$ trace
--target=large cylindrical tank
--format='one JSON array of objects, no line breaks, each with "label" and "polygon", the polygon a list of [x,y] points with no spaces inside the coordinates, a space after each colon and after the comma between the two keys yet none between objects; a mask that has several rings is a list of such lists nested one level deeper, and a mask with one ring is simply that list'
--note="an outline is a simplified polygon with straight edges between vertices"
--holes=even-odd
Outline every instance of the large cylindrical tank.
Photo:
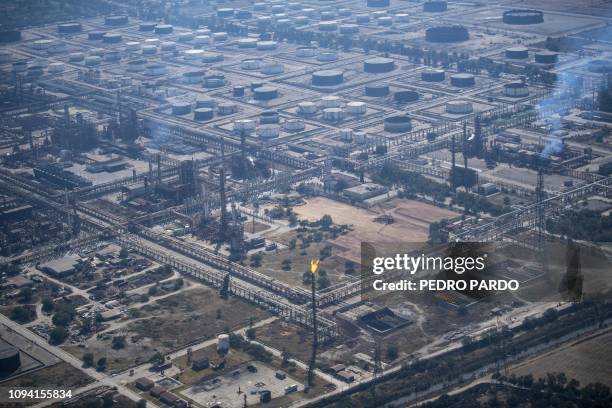
[{"label": "large cylindrical tank", "polygon": [[244,97],[245,95],[245,87],[243,86],[234,86],[232,92],[232,96],[235,97]]},{"label": "large cylindrical tank", "polygon": [[378,18],[377,19],[377,25],[380,26],[385,27],[389,27],[393,25],[393,18],[390,16],[383,16]]},{"label": "large cylindrical tank", "polygon": [[190,103],[186,102],[174,102],[171,104],[172,112],[175,115],[182,115],[187,114],[191,112],[191,107]]},{"label": "large cylindrical tank", "polygon": [[192,49],[184,51],[184,59],[188,61],[194,61],[200,59],[204,51],[200,49]]},{"label": "large cylindrical tank", "polygon": [[255,130],[256,126],[256,121],[252,119],[241,119],[234,121],[233,125],[234,131],[239,132],[245,132],[249,133],[254,130]]},{"label": "large cylindrical tank", "polygon": [[87,56],[86,58],[85,56],[84,62],[86,66],[93,66],[98,65],[101,63],[102,59],[100,56]]},{"label": "large cylindrical tank", "polygon": [[393,71],[395,68],[395,63],[393,59],[389,58],[379,57],[368,59],[364,61],[364,71],[368,73],[385,73]]},{"label": "large cylindrical tank", "polygon": [[317,108],[316,104],[312,102],[306,101],[307,102],[302,102],[298,103],[298,113],[304,115],[311,115],[316,113],[317,112]]},{"label": "large cylindrical tank", "polygon": [[157,47],[154,45],[153,45],[147,44],[149,45],[144,45],[142,48],[142,54],[145,55],[153,55],[157,53]]},{"label": "large cylindrical tank", "polygon": [[364,91],[365,92],[365,96],[372,97],[381,97],[388,96],[390,93],[389,85],[385,84],[370,84],[365,86]]},{"label": "large cylindrical tank", "polygon": [[370,19],[370,16],[367,14],[360,14],[355,16],[355,20],[357,24],[363,25],[369,23]]},{"label": "large cylindrical tank", "polygon": [[333,21],[323,21],[318,24],[318,29],[321,31],[329,32],[338,30],[338,26],[337,22]]},{"label": "large cylindrical tank", "polygon": [[257,134],[260,138],[265,139],[270,139],[278,137],[280,134],[280,126],[277,124],[262,124],[264,125],[260,125],[257,129]]},{"label": "large cylindrical tank", "polygon": [[213,41],[218,42],[227,41],[228,37],[228,36],[227,32],[216,32],[212,34]]},{"label": "large cylindrical tank", "polygon": [[546,51],[541,51],[536,53],[535,56],[535,61],[536,63],[545,64],[553,64],[557,62],[558,60],[558,53],[552,51],[548,51],[544,50]]},{"label": "large cylindrical tank", "polygon": [[367,111],[367,107],[366,103],[358,101],[351,101],[346,104],[346,110],[348,114],[355,115],[361,115],[366,113]]},{"label": "large cylindrical tank", "polygon": [[173,31],[173,26],[168,24],[157,24],[154,30],[155,34],[162,35],[171,34]]},{"label": "large cylindrical tank", "polygon": [[339,108],[327,108],[323,109],[323,119],[325,120],[334,122],[342,120],[344,117],[344,113],[343,109]]},{"label": "large cylindrical tank", "polygon": [[106,32],[102,31],[92,31],[88,32],[88,40],[96,41],[101,40],[102,40]]},{"label": "large cylindrical tank", "polygon": [[204,63],[211,63],[220,62],[224,60],[224,55],[220,53],[210,52],[205,52],[201,54],[201,61]]},{"label": "large cylindrical tank", "polygon": [[504,95],[510,97],[525,97],[529,95],[529,89],[527,84],[520,82],[512,82],[504,85]]},{"label": "large cylindrical tank", "polygon": [[164,51],[172,51],[176,50],[176,43],[169,41],[165,41],[161,43],[161,50]]},{"label": "large cylindrical tank", "polygon": [[150,64],[146,66],[146,73],[147,75],[156,76],[163,75],[167,73],[167,68],[166,66],[162,64],[158,64],[154,63],[155,64]]},{"label": "large cylindrical tank", "polygon": [[396,91],[393,96],[394,101],[398,103],[409,103],[417,101],[419,98],[419,93],[414,91],[408,90],[402,90],[400,91]]},{"label": "large cylindrical tank", "polygon": [[114,16],[109,16],[105,17],[105,25],[110,26],[120,26],[128,24],[129,19],[127,15],[112,15]]},{"label": "large cylindrical tank", "polygon": [[217,107],[217,112],[221,115],[228,115],[233,113],[237,111],[237,109],[236,104],[232,103],[219,103]]},{"label": "large cylindrical tank", "polygon": [[4,377],[6,377],[18,370],[21,366],[20,353],[19,349],[15,347],[5,344],[0,347],[0,374]]},{"label": "large cylindrical tank", "polygon": [[321,98],[321,106],[324,108],[336,108],[341,106],[342,105],[342,101],[338,96],[332,95],[326,95]]},{"label": "large cylindrical tank", "polygon": [[260,113],[259,119],[259,123],[262,124],[278,124],[280,119],[277,111],[265,111]]},{"label": "large cylindrical tank", "polygon": [[194,37],[192,32],[183,32],[178,34],[177,39],[178,42],[183,42],[181,43],[192,41]]},{"label": "large cylindrical tank", "polygon": [[301,58],[305,58],[314,57],[316,54],[316,48],[312,47],[298,47],[296,50],[296,56]]},{"label": "large cylindrical tank", "polygon": [[276,98],[278,95],[278,88],[271,86],[265,86],[265,85],[255,89],[253,92],[255,101],[256,100],[270,100]]},{"label": "large cylindrical tank", "polygon": [[430,1],[426,1],[423,5],[423,11],[428,12],[442,12],[447,11],[448,6],[446,1],[437,0],[434,0]]},{"label": "large cylindrical tank", "polygon": [[612,72],[612,61],[603,59],[595,59],[588,62],[587,67],[588,71],[595,73],[608,73]]},{"label": "large cylindrical tank", "polygon": [[57,25],[57,29],[58,33],[63,34],[71,34],[78,33],[82,31],[82,27],[81,23],[75,22],[70,22],[66,23],[62,23]]},{"label": "large cylindrical tank", "polygon": [[321,51],[317,56],[317,60],[323,62],[329,62],[336,61],[338,58],[338,53],[334,51]]},{"label": "large cylindrical tank", "polygon": [[103,37],[103,42],[109,44],[113,44],[120,43],[122,40],[122,35],[118,33],[106,33]]},{"label": "large cylindrical tank", "polygon": [[295,118],[291,119],[287,119],[283,124],[283,127],[286,131],[291,132],[296,132],[303,131],[305,128],[305,123],[303,119]]},{"label": "large cylindrical tank", "polygon": [[463,26],[457,25],[450,26],[441,26],[428,28],[426,31],[426,40],[430,42],[450,43],[457,42],[461,42],[469,40],[469,33],[467,28]]},{"label": "large cylindrical tank", "polygon": [[528,9],[514,9],[503,12],[503,22],[507,24],[520,25],[526,25],[544,23],[544,17],[543,12],[538,10]]},{"label": "large cylindrical tank", "polygon": [[359,26],[356,24],[345,23],[347,24],[341,24],[339,27],[339,32],[342,34],[357,34],[359,31]]},{"label": "large cylindrical tank", "polygon": [[452,114],[470,114],[473,110],[473,105],[470,101],[462,100],[456,100],[454,101],[450,101],[446,103],[445,109],[447,113]]},{"label": "large cylindrical tank", "polygon": [[284,72],[284,66],[282,63],[270,62],[271,63],[266,63],[262,65],[261,69],[261,73],[268,75],[272,75],[279,74]]},{"label": "large cylindrical tank", "polygon": [[196,108],[207,108],[214,109],[216,105],[216,104],[214,100],[209,98],[199,98],[197,99],[196,100]]},{"label": "large cylindrical tank", "polygon": [[384,7],[388,7],[390,4],[390,0],[366,0],[366,3],[367,7],[377,8]]},{"label": "large cylindrical tank", "polygon": [[218,75],[211,75],[207,77],[204,78],[204,81],[203,86],[207,88],[217,88],[225,86],[225,76],[220,74],[216,74]]},{"label": "large cylindrical tank", "polygon": [[335,70],[327,70],[317,71],[312,74],[312,85],[317,86],[332,86],[341,84],[343,81],[343,71],[333,69]]},{"label": "large cylindrical tank", "polygon": [[260,59],[246,59],[241,62],[241,69],[246,70],[257,70],[261,68],[262,60]]},{"label": "large cylindrical tank", "polygon": [[213,109],[209,108],[198,108],[194,109],[194,120],[199,121],[207,121],[213,119],[214,115],[214,113]]},{"label": "large cylindrical tank", "polygon": [[200,71],[187,71],[182,74],[183,80],[184,83],[191,84],[200,84],[204,76],[204,72]]},{"label": "large cylindrical tank", "polygon": [[441,82],[445,80],[445,71],[440,69],[426,69],[421,72],[421,80],[428,82]]},{"label": "large cylindrical tank", "polygon": [[125,47],[126,51],[137,51],[141,49],[141,43],[139,42],[131,41],[125,43]]},{"label": "large cylindrical tank", "polygon": [[410,131],[412,126],[410,117],[406,115],[397,115],[395,116],[388,117],[384,119],[384,130],[388,132],[395,133],[400,133]]},{"label": "large cylindrical tank", "polygon": [[277,42],[275,41],[258,41],[256,45],[256,48],[261,51],[263,51],[276,50],[277,46]]},{"label": "large cylindrical tank", "polygon": [[68,55],[68,60],[71,62],[78,62],[83,61],[85,57],[83,53],[81,52],[73,52]]},{"label": "large cylindrical tank", "polygon": [[144,32],[150,32],[154,31],[156,24],[155,22],[143,22],[139,23],[139,31]]},{"label": "large cylindrical tank", "polygon": [[473,74],[463,73],[459,73],[451,76],[450,81],[451,79],[451,85],[458,87],[470,87],[475,85],[475,77]]},{"label": "large cylindrical tank", "polygon": [[527,59],[529,55],[528,50],[526,47],[521,46],[517,46],[515,47],[511,47],[505,50],[505,57],[511,59]]},{"label": "large cylindrical tank", "polygon": [[236,11],[232,8],[224,7],[222,8],[218,8],[217,11],[217,16],[223,18],[231,17],[234,15],[234,11]]},{"label": "large cylindrical tank", "polygon": [[249,48],[256,48],[258,40],[254,38],[242,38],[237,41],[238,48],[244,49]]}]

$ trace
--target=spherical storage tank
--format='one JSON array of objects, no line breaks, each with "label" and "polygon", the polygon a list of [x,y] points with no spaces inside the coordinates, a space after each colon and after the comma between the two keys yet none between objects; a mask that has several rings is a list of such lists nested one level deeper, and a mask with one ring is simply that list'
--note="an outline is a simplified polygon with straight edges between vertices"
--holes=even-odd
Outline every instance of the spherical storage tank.
[{"label": "spherical storage tank", "polygon": [[467,28],[463,26],[457,25],[453,25],[451,26],[440,26],[428,28],[426,31],[426,40],[432,42],[449,43],[466,41],[469,40],[469,33]]},{"label": "spherical storage tank", "polygon": [[543,12],[538,10],[528,9],[514,9],[503,12],[503,22],[507,24],[518,25],[526,25],[543,23],[544,21]]},{"label": "spherical storage tank", "polygon": [[343,71],[339,70],[320,70],[322,71],[317,71],[312,74],[312,85],[317,86],[332,86],[341,84],[343,81]]},{"label": "spherical storage tank", "polygon": [[513,82],[504,85],[504,94],[509,97],[525,97],[529,95],[529,89],[527,84],[520,82]]},{"label": "spherical storage tank", "polygon": [[448,6],[446,1],[426,1],[423,5],[423,11],[428,12],[442,12],[447,11]]},{"label": "spherical storage tank", "polygon": [[421,72],[421,80],[428,82],[441,82],[445,80],[445,72],[444,70],[436,69],[427,69]]},{"label": "spherical storage tank", "polygon": [[475,76],[471,74],[463,73],[459,73],[451,76],[451,85],[458,87],[470,87],[475,85]]},{"label": "spherical storage tank", "polygon": [[403,115],[395,115],[397,116],[392,116],[384,119],[384,130],[388,132],[395,133],[399,133],[409,131],[411,128],[411,120],[409,116]]},{"label": "spherical storage tank", "polygon": [[278,95],[278,90],[276,87],[268,86],[262,86],[257,88],[253,91],[254,95],[254,99],[259,100],[270,100],[276,98]]},{"label": "spherical storage tank", "polygon": [[385,84],[368,84],[370,85],[366,85],[364,90],[365,92],[365,96],[372,97],[383,97],[389,95],[390,92],[389,85]]},{"label": "spherical storage tank", "polygon": [[207,121],[213,119],[214,115],[214,113],[213,109],[209,108],[198,108],[194,109],[194,120],[199,121]]},{"label": "spherical storage tank", "polygon": [[222,352],[226,352],[229,350],[230,346],[230,339],[228,334],[220,334],[219,336],[218,334],[217,345],[217,351]]},{"label": "spherical storage tank", "polygon": [[376,57],[378,58],[373,58],[365,60],[364,65],[364,72],[369,73],[385,73],[393,71],[395,68],[395,63],[393,59],[381,57]]},{"label": "spherical storage tank", "polygon": [[471,102],[464,100],[457,100],[455,101],[450,101],[446,103],[445,109],[447,113],[452,114],[470,114],[473,110],[473,106]]},{"label": "spherical storage tank", "polygon": [[518,47],[513,47],[506,49],[505,53],[505,57],[511,59],[527,59],[529,55],[528,53],[528,49],[526,47],[520,46],[516,46]]},{"label": "spherical storage tank", "polygon": [[82,31],[82,26],[80,23],[76,22],[70,22],[66,23],[62,23],[57,25],[57,29],[58,33],[63,34],[68,34],[77,33]]}]

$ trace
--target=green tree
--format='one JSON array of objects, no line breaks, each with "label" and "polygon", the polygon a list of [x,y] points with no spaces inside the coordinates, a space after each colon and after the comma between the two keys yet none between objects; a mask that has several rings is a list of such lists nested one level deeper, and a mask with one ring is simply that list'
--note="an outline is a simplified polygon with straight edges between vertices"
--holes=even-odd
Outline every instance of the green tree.
[{"label": "green tree", "polygon": [[101,357],[97,362],[97,370],[101,372],[106,370],[107,359],[105,357]]},{"label": "green tree", "polygon": [[42,299],[42,311],[48,313],[49,313],[54,310],[54,305],[53,300],[47,297],[44,297],[46,298]]},{"label": "green tree", "polygon": [[26,323],[32,320],[33,320],[33,316],[32,310],[27,307],[21,306],[17,306],[12,309],[11,314],[11,319],[19,323]]},{"label": "green tree", "polygon": [[93,353],[89,352],[83,355],[83,359],[84,367],[89,367],[93,366],[94,362],[94,357]]},{"label": "green tree", "polygon": [[60,344],[64,342],[68,335],[68,333],[65,327],[61,326],[56,326],[51,330],[49,339],[49,343],[55,345]]}]

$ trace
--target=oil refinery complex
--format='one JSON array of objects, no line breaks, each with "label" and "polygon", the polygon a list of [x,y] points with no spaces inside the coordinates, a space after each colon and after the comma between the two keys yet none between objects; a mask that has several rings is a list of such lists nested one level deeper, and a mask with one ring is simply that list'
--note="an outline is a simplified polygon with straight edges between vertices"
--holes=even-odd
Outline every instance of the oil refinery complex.
[{"label": "oil refinery complex", "polygon": [[[0,8],[7,17],[0,21],[0,383],[2,389],[34,387],[71,390],[71,396],[32,400],[36,406],[102,406],[233,408],[252,406],[296,407],[471,406],[465,401],[495,394],[502,400],[527,398],[512,388],[522,376],[545,377],[550,372],[609,389],[612,366],[605,344],[612,341],[610,242],[612,238],[612,5],[604,0],[575,4],[569,1],[257,0],[125,1],[95,1],[81,8],[60,2],[40,2],[41,11],[21,1]],[[494,247],[495,276],[521,283],[517,292],[495,291],[486,300],[462,290],[434,290],[414,295],[369,296],[365,243],[390,247],[406,242],[417,253],[436,254],[467,241]],[[589,370],[562,355],[576,352],[573,340],[598,368]],[[566,277],[557,282],[550,271],[560,264]],[[32,13],[45,18],[35,25]]]}]

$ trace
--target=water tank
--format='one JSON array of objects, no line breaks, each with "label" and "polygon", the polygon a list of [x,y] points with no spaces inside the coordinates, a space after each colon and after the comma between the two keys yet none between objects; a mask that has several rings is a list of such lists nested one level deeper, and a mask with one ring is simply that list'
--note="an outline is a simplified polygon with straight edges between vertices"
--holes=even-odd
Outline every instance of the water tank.
[{"label": "water tank", "polygon": [[41,40],[36,40],[32,43],[31,47],[37,50],[45,50],[55,45],[56,41],[49,39],[39,39]]},{"label": "water tank", "polygon": [[447,2],[445,1],[426,1],[423,5],[423,11],[426,12],[442,12],[447,11]]},{"label": "water tank", "polygon": [[140,72],[144,71],[147,61],[144,59],[140,59],[138,60],[133,60],[128,62],[127,64],[127,68],[126,68],[128,72]]},{"label": "water tank", "polygon": [[343,71],[334,69],[332,70],[325,70],[317,71],[312,74],[312,85],[317,86],[332,86],[341,84],[343,81]]},{"label": "water tank", "polygon": [[4,377],[6,377],[18,370],[21,366],[20,353],[19,349],[10,345],[7,342],[0,347],[0,374]]},{"label": "water tank", "polygon": [[220,74],[216,74],[218,75],[211,75],[207,77],[204,78],[204,82],[203,86],[207,88],[216,88],[221,87],[225,85],[225,76]]},{"label": "water tank", "polygon": [[347,113],[353,115],[361,115],[366,113],[367,111],[367,107],[366,103],[358,101],[352,101],[347,103],[346,108]]},{"label": "water tank", "polygon": [[173,32],[173,26],[168,24],[157,24],[154,30],[155,34],[161,35],[170,34]]},{"label": "water tank", "polygon": [[334,122],[342,120],[344,117],[344,113],[343,109],[339,108],[327,108],[323,109],[323,119],[325,120]]},{"label": "water tank", "polygon": [[395,68],[395,63],[393,59],[381,57],[375,57],[377,58],[372,58],[365,60],[364,65],[364,71],[368,73],[385,73],[393,71]]},{"label": "water tank", "polygon": [[525,97],[529,95],[529,89],[527,84],[520,82],[512,82],[504,85],[504,95],[510,97]]},{"label": "water tank", "polygon": [[411,130],[411,120],[409,116],[405,115],[398,115],[394,116],[388,117],[384,119],[384,130],[388,132],[395,133],[399,133],[406,132]]},{"label": "water tank", "polygon": [[109,51],[105,54],[104,59],[105,61],[112,62],[120,61],[121,59],[121,55],[119,51]]},{"label": "water tank", "polygon": [[226,352],[229,350],[230,346],[230,342],[229,335],[227,334],[220,334],[219,336],[218,334],[217,345],[217,351],[220,352]]},{"label": "water tank", "polygon": [[511,59],[527,59],[529,54],[528,55],[528,50],[526,47],[520,46],[516,46],[518,47],[511,47],[505,50],[505,57]]},{"label": "water tank", "polygon": [[455,101],[450,101],[446,103],[445,108],[446,112],[450,114],[470,114],[473,110],[473,105],[470,101],[462,100],[457,100]]},{"label": "water tank", "polygon": [[471,74],[465,73],[459,73],[451,76],[450,81],[451,79],[451,85],[458,87],[470,87],[475,85],[475,76]]},{"label": "water tank", "polygon": [[344,129],[340,129],[338,133],[339,133],[340,139],[344,141],[351,141],[353,138],[353,130],[349,128],[342,128]]},{"label": "water tank", "polygon": [[207,121],[213,119],[214,115],[214,113],[213,109],[209,108],[198,108],[194,109],[194,120],[199,121]]},{"label": "water tank", "polygon": [[256,88],[253,92],[255,101],[256,100],[270,100],[276,98],[278,95],[278,90],[276,87],[270,86],[263,86]]},{"label": "water tank", "polygon": [[265,139],[270,139],[278,137],[280,134],[280,126],[276,124],[263,124],[265,125],[260,125],[257,129],[257,134],[260,138]]},{"label": "water tank", "polygon": [[421,80],[428,82],[440,82],[445,80],[445,71],[440,69],[427,69],[421,72]]},{"label": "water tank", "polygon": [[211,36],[212,32],[210,29],[205,28],[195,29],[195,35],[198,36],[198,35],[205,36]]},{"label": "water tank", "polygon": [[373,83],[375,84],[370,84],[365,86],[364,93],[365,91],[365,96],[372,97],[383,97],[389,95],[390,92],[389,85],[385,84],[379,84]]}]

